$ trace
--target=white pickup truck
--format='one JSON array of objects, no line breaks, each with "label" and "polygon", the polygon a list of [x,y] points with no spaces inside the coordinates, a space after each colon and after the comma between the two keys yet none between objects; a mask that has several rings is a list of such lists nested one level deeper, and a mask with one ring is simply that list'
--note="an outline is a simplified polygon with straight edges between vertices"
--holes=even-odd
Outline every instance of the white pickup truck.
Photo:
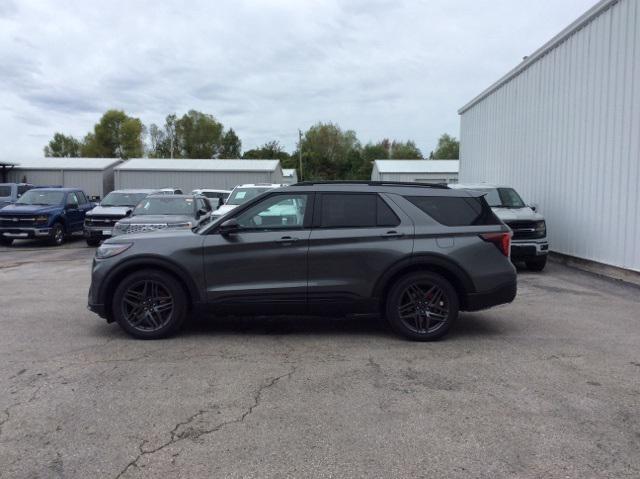
[{"label": "white pickup truck", "polygon": [[546,264],[549,248],[547,236],[545,217],[537,211],[537,204],[526,204],[520,196],[512,187],[495,185],[483,183],[477,184],[448,184],[450,188],[470,189],[486,193],[485,198],[496,215],[513,230],[513,235],[511,245],[511,257],[513,261],[524,261],[528,269],[535,271],[542,271]]}]

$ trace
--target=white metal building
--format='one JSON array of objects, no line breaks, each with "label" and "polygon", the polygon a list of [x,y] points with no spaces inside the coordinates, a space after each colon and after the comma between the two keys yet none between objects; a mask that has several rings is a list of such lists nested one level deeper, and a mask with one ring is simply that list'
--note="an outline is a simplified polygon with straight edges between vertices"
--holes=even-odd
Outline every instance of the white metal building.
[{"label": "white metal building", "polygon": [[298,182],[298,178],[296,169],[282,169],[283,175],[283,183],[288,184],[294,184]]},{"label": "white metal building", "polygon": [[115,189],[134,188],[154,188],[173,187],[180,188],[186,193],[196,189],[210,188],[215,189],[231,189],[239,184],[250,183],[283,183],[283,172],[279,160],[226,159],[222,160],[210,159],[151,159],[144,158],[128,160],[115,168]]},{"label": "white metal building", "polygon": [[603,0],[461,109],[461,182],[489,182],[512,185],[529,201],[538,203],[547,220],[551,251],[640,272],[640,0]]},{"label": "white metal building", "polygon": [[75,187],[82,188],[88,196],[101,198],[114,189],[114,183],[113,168],[122,160],[115,158],[88,158],[47,157],[31,159],[20,159],[14,161],[15,165],[7,171],[8,182],[25,182],[37,185],[57,185],[67,187]]},{"label": "white metal building", "polygon": [[434,183],[453,183],[457,182],[458,176],[459,160],[375,160],[372,171],[371,180],[378,181],[396,181],[411,182]]}]

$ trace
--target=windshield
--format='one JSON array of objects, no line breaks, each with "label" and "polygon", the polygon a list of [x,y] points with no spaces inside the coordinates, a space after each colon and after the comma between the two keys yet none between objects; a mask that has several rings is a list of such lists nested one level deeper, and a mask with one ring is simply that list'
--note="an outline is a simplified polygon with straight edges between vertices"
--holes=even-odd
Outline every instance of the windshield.
[{"label": "windshield", "polygon": [[145,193],[125,193],[113,192],[108,194],[100,204],[101,206],[108,207],[114,207],[135,206],[149,194]]},{"label": "windshield", "polygon": [[6,197],[11,196],[11,186],[5,185],[0,185],[0,197]]},{"label": "windshield", "polygon": [[264,187],[262,188],[237,188],[233,190],[226,203],[232,205],[240,205],[264,192],[271,190],[273,188]]},{"label": "windshield", "polygon": [[486,189],[477,189],[477,191],[487,193],[485,197],[486,200],[491,207],[511,208],[521,208],[525,207],[524,202],[515,190],[511,188],[488,188]]},{"label": "windshield", "polygon": [[64,192],[60,191],[52,191],[33,189],[25,193],[15,204],[32,205],[59,205],[64,200]]},{"label": "windshield", "polygon": [[167,196],[157,197],[152,197],[144,199],[137,205],[133,212],[134,215],[181,215],[194,216],[194,198],[177,197],[168,195]]}]

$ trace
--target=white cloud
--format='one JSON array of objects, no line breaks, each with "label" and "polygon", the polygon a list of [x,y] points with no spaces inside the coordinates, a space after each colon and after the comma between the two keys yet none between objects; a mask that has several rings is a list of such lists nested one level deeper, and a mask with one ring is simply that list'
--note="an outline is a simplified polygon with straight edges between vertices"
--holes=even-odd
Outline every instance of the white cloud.
[{"label": "white cloud", "polygon": [[325,1],[276,0],[196,2],[166,1],[0,1],[0,159],[41,154],[43,147],[56,130],[82,137],[108,108],[120,108],[148,123],[161,122],[166,114],[194,109],[214,114],[227,126],[236,129],[247,149],[276,138],[292,149],[299,127],[305,129],[318,121],[333,121],[357,132],[362,142],[384,138],[414,139],[426,154],[443,131],[458,135],[459,123],[457,109],[590,7],[594,0],[543,0],[525,3],[508,0],[410,1],[381,0]]}]

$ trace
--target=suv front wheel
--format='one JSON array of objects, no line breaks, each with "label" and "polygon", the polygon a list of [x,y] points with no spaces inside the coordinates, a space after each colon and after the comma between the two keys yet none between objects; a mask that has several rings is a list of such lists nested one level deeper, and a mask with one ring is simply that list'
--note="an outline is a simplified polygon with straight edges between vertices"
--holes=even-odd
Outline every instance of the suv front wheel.
[{"label": "suv front wheel", "polygon": [[179,282],[172,276],[161,271],[151,270],[142,270],[129,275],[121,281],[115,292],[112,307],[114,318],[123,329],[133,336],[140,339],[159,339],[170,335],[176,332],[185,320],[188,311],[186,293]]},{"label": "suv front wheel", "polygon": [[392,287],[388,294],[386,304],[386,317],[394,331],[409,339],[421,341],[426,341],[438,339],[447,333],[458,316],[459,302],[457,294],[452,285],[444,278],[436,273],[428,272],[417,272],[401,277]]}]

